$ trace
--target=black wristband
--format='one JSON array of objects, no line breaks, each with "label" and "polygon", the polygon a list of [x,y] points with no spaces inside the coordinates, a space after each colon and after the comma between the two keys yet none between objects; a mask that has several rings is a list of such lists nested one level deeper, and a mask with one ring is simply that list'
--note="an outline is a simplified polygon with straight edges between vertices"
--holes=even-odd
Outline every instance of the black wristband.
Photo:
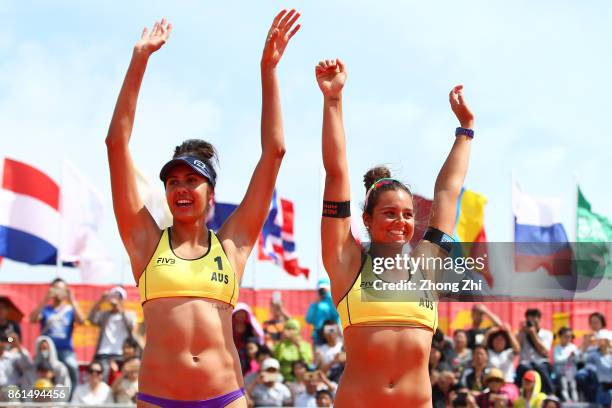
[{"label": "black wristband", "polygon": [[424,234],[423,239],[427,240],[437,245],[444,250],[449,253],[452,251],[453,245],[455,241],[452,237],[442,231],[430,226]]},{"label": "black wristband", "polygon": [[329,201],[323,200],[323,208],[322,215],[323,217],[340,218],[345,218],[350,217],[350,201],[341,202]]}]

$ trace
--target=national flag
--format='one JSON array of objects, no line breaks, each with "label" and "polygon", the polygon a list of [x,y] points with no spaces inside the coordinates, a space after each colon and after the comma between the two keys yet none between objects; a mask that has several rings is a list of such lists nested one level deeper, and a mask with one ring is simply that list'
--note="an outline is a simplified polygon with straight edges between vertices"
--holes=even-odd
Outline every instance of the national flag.
[{"label": "national flag", "polygon": [[[457,210],[455,224],[453,231],[454,238],[462,244],[460,250],[452,255],[475,258],[483,256],[486,252],[486,236],[484,226],[484,207],[486,203],[486,197],[467,189],[462,188],[460,195],[457,200]],[[422,238],[429,224],[433,201],[421,196],[414,194],[413,199],[415,210],[415,231],[410,243],[414,247]],[[473,271],[481,273],[484,277],[490,288],[493,284],[493,278],[489,270],[487,258],[485,256],[485,268],[481,271]]]},{"label": "national flag", "polygon": [[[271,260],[282,268],[291,275],[298,276],[301,274],[308,276],[309,270],[299,266],[294,238],[294,207],[292,201],[284,199],[279,199],[275,190],[270,210],[258,239],[257,248],[258,253],[256,257],[260,260]],[[218,230],[237,207],[236,204],[216,202],[213,207],[207,221],[208,227],[214,230]]]},{"label": "national flag", "polygon": [[258,259],[263,260],[271,260],[278,265],[291,275],[296,276],[303,275],[308,278],[309,269],[299,266],[294,238],[294,207],[293,202],[285,199],[279,199],[275,190],[273,197],[270,211],[260,234],[258,248]]},{"label": "national flag", "polygon": [[612,246],[612,221],[605,217],[592,211],[591,206],[578,186],[576,253],[578,273],[592,277],[612,277],[612,258],[611,254]]},{"label": "national flag", "polygon": [[59,208],[60,194],[59,187],[55,181],[45,173],[25,163],[5,158],[3,164],[2,184],[0,190],[0,256],[34,265],[38,264],[55,265],[60,234],[60,215]]},{"label": "national flag", "polygon": [[461,257],[469,257],[474,259],[483,258],[484,269],[474,271],[482,274],[489,287],[493,288],[493,277],[489,268],[487,241],[484,225],[484,210],[487,200],[485,196],[468,189],[462,188],[460,195],[457,201],[457,210],[456,221],[454,231],[454,237],[460,243],[461,253]]},{"label": "national flag", "polygon": [[114,268],[113,262],[99,236],[99,230],[104,219],[105,207],[103,197],[96,187],[71,163],[64,161],[62,165],[62,180],[60,189],[61,241],[60,258],[65,262],[73,262],[79,269],[82,283],[99,283],[104,282]]},{"label": "national flag", "polygon": [[516,272],[530,272],[535,271],[539,268],[544,268],[550,275],[570,275],[572,271],[572,251],[564,228],[560,221],[560,201],[556,199],[534,198],[522,192],[517,182],[513,181],[512,204],[515,223],[514,268]]}]

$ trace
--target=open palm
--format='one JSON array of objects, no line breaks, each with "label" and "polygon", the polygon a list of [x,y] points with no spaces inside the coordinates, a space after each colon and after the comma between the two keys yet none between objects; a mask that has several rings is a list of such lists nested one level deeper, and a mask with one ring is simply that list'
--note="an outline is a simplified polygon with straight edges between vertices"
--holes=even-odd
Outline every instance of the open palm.
[{"label": "open palm", "polygon": [[282,56],[289,41],[300,28],[300,24],[296,25],[293,29],[291,29],[301,15],[293,9],[288,12],[286,10],[282,10],[274,19],[268,33],[262,56],[262,65],[268,65],[275,68]]},{"label": "open palm", "polygon": [[315,72],[318,84],[322,92],[326,96],[334,96],[340,93],[344,85],[347,78],[347,74],[343,62],[339,59],[335,60],[325,60],[320,62],[315,68]]},{"label": "open palm", "polygon": [[159,49],[164,45],[168,38],[172,29],[172,25],[164,18],[159,22],[155,22],[150,32],[145,26],[140,39],[135,46],[135,50],[149,54],[151,54]]},{"label": "open palm", "polygon": [[463,85],[456,85],[451,91],[449,95],[449,99],[452,111],[453,111],[460,123],[462,127],[468,128],[472,128],[474,123],[474,115],[464,99],[463,90]]}]

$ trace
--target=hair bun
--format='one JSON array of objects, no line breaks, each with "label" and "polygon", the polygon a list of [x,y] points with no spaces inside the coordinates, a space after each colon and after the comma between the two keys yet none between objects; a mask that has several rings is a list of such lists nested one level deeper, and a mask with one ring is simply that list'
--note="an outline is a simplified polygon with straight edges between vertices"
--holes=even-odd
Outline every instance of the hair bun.
[{"label": "hair bun", "polygon": [[391,173],[389,169],[385,166],[377,166],[367,171],[363,177],[363,180],[366,191],[368,191],[373,184],[378,180],[384,178],[391,178]]}]

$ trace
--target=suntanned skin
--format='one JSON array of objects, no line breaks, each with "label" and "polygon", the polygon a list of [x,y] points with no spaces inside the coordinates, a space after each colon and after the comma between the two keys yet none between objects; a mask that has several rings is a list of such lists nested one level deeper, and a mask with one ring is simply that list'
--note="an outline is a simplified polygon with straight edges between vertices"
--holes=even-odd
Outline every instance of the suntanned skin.
[{"label": "suntanned skin", "polygon": [[[431,387],[429,379],[428,364],[433,332],[427,328],[392,326],[364,326],[352,325],[345,330],[346,365],[334,402],[334,407],[394,407],[398,406],[431,407]],[[323,60],[314,68],[318,84],[324,96],[322,144],[323,160],[326,172],[324,200],[342,202],[350,200],[350,196],[346,147],[342,116],[342,90],[347,77],[345,66],[340,60]],[[323,217],[321,222],[322,254],[325,268],[330,275],[333,299],[337,305],[353,284],[360,268],[362,250],[350,232],[350,218],[335,218]],[[451,151],[436,180],[430,225],[450,235],[454,224],[456,204],[467,170],[471,140],[465,136],[459,136],[455,140]],[[381,193],[371,215],[363,213],[364,223],[368,229],[373,243],[400,244],[408,242],[414,233],[413,203],[411,195],[401,189]],[[462,127],[473,128],[474,117],[463,99],[462,86],[455,86],[450,94],[451,107]]]},{"label": "suntanned skin", "polygon": [[[202,400],[216,397],[240,389],[243,383],[238,355],[233,342],[231,325],[232,306],[214,299],[177,297],[154,299],[143,304],[147,342],[143,355],[139,379],[139,391],[153,396],[177,400]],[[276,16],[268,33],[261,61],[262,101],[261,136],[262,152],[245,195],[237,210],[229,217],[217,234],[239,281],[242,277],[245,264],[267,215],[277,176],[285,150],[276,67],[290,39],[300,27],[296,23],[300,13],[284,10]],[[134,278],[137,282],[155,250],[162,234],[138,193],[135,170],[128,145],[132,130],[138,94],[148,60],[168,39],[172,26],[163,18],[149,32],[146,28],[136,46],[115,109],[106,140],[111,177],[114,210],[122,240],[130,258]],[[166,196],[173,218],[171,246],[180,258],[195,259],[209,251],[208,232],[204,220],[214,193],[208,181],[185,165],[173,168],[166,181]],[[227,406],[232,407],[246,407],[246,399],[242,397]],[[178,205],[178,200],[189,200],[189,205]],[[153,405],[139,401],[139,408]]]}]

